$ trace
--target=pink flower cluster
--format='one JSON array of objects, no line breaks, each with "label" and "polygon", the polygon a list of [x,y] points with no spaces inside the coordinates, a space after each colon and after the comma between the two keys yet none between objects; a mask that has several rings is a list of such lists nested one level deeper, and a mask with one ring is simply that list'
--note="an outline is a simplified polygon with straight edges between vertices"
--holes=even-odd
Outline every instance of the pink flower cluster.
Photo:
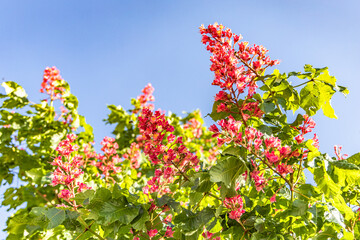
[{"label": "pink flower cluster", "polygon": [[143,94],[138,96],[137,99],[139,101],[140,105],[140,109],[136,109],[132,112],[137,113],[138,113],[139,110],[144,108],[148,108],[152,110],[154,109],[154,105],[147,102],[153,102],[155,101],[155,97],[152,95],[154,91],[154,89],[150,83],[142,90],[142,92]]},{"label": "pink flower cluster", "polygon": [[159,194],[164,194],[170,192],[170,189],[165,185],[171,182],[176,175],[184,175],[188,169],[198,166],[199,161],[197,157],[186,148],[182,141],[182,137],[177,137],[172,134],[174,127],[169,124],[164,115],[159,111],[152,112],[150,109],[144,108],[138,118],[139,122],[138,125],[141,136],[140,140],[142,141],[144,153],[149,157],[152,163],[156,165],[161,164],[161,166],[155,170],[154,177],[148,181],[148,186],[144,187],[144,192],[147,193],[159,192]]},{"label": "pink flower cluster", "polygon": [[[61,99],[62,104],[64,100],[62,96],[65,92],[65,88],[60,85],[65,82],[60,75],[60,71],[55,67],[51,67],[51,68],[48,67],[44,70],[43,81],[41,84],[41,88],[39,92],[46,93],[50,96],[50,100],[53,101],[57,99]],[[55,114],[55,117],[57,117],[57,121],[61,121],[66,125],[70,126],[72,124],[73,120],[72,116],[64,106],[60,106],[61,114]]]},{"label": "pink flower cluster", "polygon": [[229,198],[225,198],[225,199],[223,202],[224,206],[227,208],[231,210],[229,214],[229,218],[239,221],[241,216],[245,211],[243,208],[243,200],[241,196],[239,195]]},{"label": "pink flower cluster", "polygon": [[[276,170],[280,175],[284,177],[288,174],[293,172],[293,170],[292,166],[288,165],[287,164],[288,159],[293,156],[298,156],[298,150],[292,151],[290,146],[284,145],[286,146],[281,146],[282,144],[280,139],[276,137],[272,136],[270,136],[270,137],[264,140],[265,144],[266,147],[264,152],[266,159],[270,165],[272,165],[276,166]],[[285,161],[285,164],[280,162]]]},{"label": "pink flower cluster", "polygon": [[257,191],[261,191],[264,187],[266,187],[267,183],[267,179],[265,179],[264,175],[263,177],[263,173],[260,173],[261,172],[256,169],[254,171],[250,173],[250,175],[253,180],[255,184],[255,187]]},{"label": "pink flower cluster", "polygon": [[[312,129],[314,129],[316,125],[315,121],[307,115],[303,115],[304,120],[303,125],[298,127],[298,130],[300,130],[300,135],[296,136],[295,139],[299,145],[301,143],[304,141],[304,135],[310,132],[312,132]],[[314,138],[314,142],[315,142],[317,147],[318,147],[318,143],[317,138],[315,133]]]},{"label": "pink flower cluster", "polygon": [[334,151],[336,156],[338,160],[343,160],[347,158],[349,156],[346,154],[341,154],[342,146],[335,145],[334,147]]},{"label": "pink flower cluster", "polygon": [[217,236],[219,237],[213,237],[214,233],[212,233],[208,231],[204,231],[202,234],[202,237],[203,235],[204,239],[209,240],[221,240],[221,237]]},{"label": "pink flower cluster", "polygon": [[217,159],[217,155],[218,156],[220,152],[219,151],[219,147],[216,145],[214,146],[208,150],[209,155],[207,159],[208,159],[209,164],[212,164],[210,165],[214,164]]},{"label": "pink flower cluster", "polygon": [[155,236],[157,235],[158,231],[157,229],[152,229],[148,231],[148,235],[150,238],[150,239]]},{"label": "pink flower cluster", "polygon": [[141,153],[139,144],[135,142],[131,143],[130,147],[127,151],[122,157],[125,159],[127,159],[131,162],[130,163],[131,168],[136,169],[137,169],[140,167],[140,163],[139,161]]},{"label": "pink flower cluster", "polygon": [[64,186],[64,190],[63,188],[58,195],[58,197],[63,199],[71,205],[76,208],[77,206],[75,202],[69,201],[75,196],[75,192],[81,192],[87,189],[91,189],[84,183],[79,181],[79,177],[83,174],[81,167],[83,162],[82,160],[82,156],[78,154],[72,154],[79,149],[78,145],[73,143],[76,138],[76,134],[69,134],[66,139],[60,142],[57,147],[56,150],[60,155],[53,160],[52,165],[57,166],[57,167],[53,174],[52,181],[52,185],[55,186],[60,184]]},{"label": "pink flower cluster", "polygon": [[[263,133],[252,127],[248,127],[241,131],[242,121],[237,121],[230,115],[227,119],[223,119],[218,122],[218,125],[221,126],[221,132],[215,124],[208,129],[213,132],[213,137],[217,137],[219,146],[224,145],[222,144],[232,142],[237,145],[247,148],[247,150],[266,160],[269,164],[275,166],[278,173],[284,177],[289,173],[293,172],[293,167],[287,164],[287,160],[293,156],[299,156],[299,150],[292,151],[288,145],[282,146],[281,140],[279,138],[272,136],[265,138],[264,137]],[[254,171],[250,173],[250,177],[254,180],[257,191],[261,191],[266,186],[267,182],[262,173],[257,170],[257,166],[255,162],[253,162],[255,169]]]},{"label": "pink flower cluster", "polygon": [[84,165],[86,165],[88,160],[93,159],[95,159],[97,157],[97,153],[95,151],[92,147],[92,145],[95,143],[93,142],[91,143],[85,143],[82,145],[84,156],[85,154],[85,161]]},{"label": "pink flower cluster", "polygon": [[[62,120],[63,124],[66,125],[70,126],[73,121],[72,115],[69,113],[68,108],[67,110],[64,106],[60,106],[61,114],[58,118],[57,120],[59,121]],[[56,117],[59,115],[55,114],[55,118]]]},{"label": "pink flower cluster", "polygon": [[62,77],[60,75],[60,71],[55,67],[50,67],[52,68],[47,67],[44,71],[43,80],[41,87],[40,92],[45,93],[45,92],[49,95],[50,95],[51,100],[60,99],[61,99],[61,96],[65,90],[63,87],[60,87],[56,84],[59,84],[59,81],[63,81]]},{"label": "pink flower cluster", "polygon": [[[235,96],[237,90],[239,95],[244,92],[247,87],[248,90],[248,96],[251,97],[255,92],[258,87],[256,83],[255,78],[264,72],[267,67],[279,64],[279,60],[272,60],[266,55],[268,51],[265,47],[258,45],[248,46],[249,42],[241,42],[242,36],[238,35],[232,33],[231,29],[227,28],[216,23],[205,28],[203,25],[199,28],[202,35],[202,43],[207,46],[207,50],[213,54],[210,58],[212,63],[210,70],[215,73],[215,78],[212,84],[221,87],[222,91],[227,91]],[[229,94],[219,92],[217,98],[226,101],[231,98]]]},{"label": "pink flower cluster", "polygon": [[241,121],[237,121],[230,115],[227,119],[223,119],[217,122],[221,129],[221,133],[215,124],[210,126],[209,130],[213,132],[213,137],[217,137],[219,146],[223,145],[224,143],[228,143],[233,142],[237,145],[240,145],[245,147],[250,151],[254,149],[256,153],[260,148],[263,142],[262,138],[263,134],[259,131],[254,128],[250,127],[245,128],[244,133],[245,133],[243,136],[241,129],[242,123]]},{"label": "pink flower cluster", "polygon": [[215,124],[211,125],[209,129],[211,131],[214,133],[211,137],[217,137],[219,147],[220,145],[221,147],[224,143],[228,143],[233,142],[239,145],[242,141],[242,134],[240,130],[241,125],[242,125],[241,121],[237,121],[230,115],[227,119],[223,119],[218,122],[218,124],[221,128],[221,132]]},{"label": "pink flower cluster", "polygon": [[121,167],[116,166],[121,160],[117,153],[117,150],[119,147],[114,138],[108,137],[106,137],[102,140],[101,145],[104,146],[100,149],[104,152],[103,156],[102,154],[98,154],[97,156],[97,160],[92,160],[91,164],[97,167],[101,172],[106,181],[110,178],[111,178],[110,175],[113,175],[118,173],[121,171]]},{"label": "pink flower cluster", "polygon": [[191,130],[193,134],[194,138],[200,138],[203,132],[202,131],[202,126],[201,122],[196,119],[197,118],[193,118],[188,121],[188,122],[184,124],[183,128],[186,129],[191,129]]}]

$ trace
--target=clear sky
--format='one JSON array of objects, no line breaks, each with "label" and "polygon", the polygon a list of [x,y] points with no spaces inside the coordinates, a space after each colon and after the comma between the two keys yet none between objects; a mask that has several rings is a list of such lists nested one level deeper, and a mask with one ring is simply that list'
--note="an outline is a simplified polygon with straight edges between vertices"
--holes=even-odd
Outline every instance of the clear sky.
[{"label": "clear sky", "polygon": [[[358,72],[360,68],[360,13],[360,1],[356,0],[292,0],[214,1],[210,0],[182,1],[167,0],[135,1],[47,0],[27,1],[1,0],[0,5],[0,78],[6,81],[15,81],[24,87],[32,101],[44,98],[39,92],[44,67],[55,66],[60,69],[62,77],[70,83],[72,93],[79,98],[79,111],[94,128],[97,144],[105,136],[110,134],[112,128],[104,125],[103,120],[109,112],[105,106],[109,104],[121,105],[129,109],[131,97],[136,97],[147,83],[151,82],[155,89],[156,107],[178,113],[200,109],[204,115],[210,112],[214,96],[218,89],[211,85],[213,76],[209,69],[210,64],[209,55],[200,41],[199,26],[217,22],[229,27],[236,33],[241,33],[246,41],[263,45],[270,50],[269,54],[273,59],[281,59],[280,72],[301,71],[304,64],[311,64],[315,67],[328,66],[331,74],[337,76],[338,84],[348,86],[351,94],[346,98],[339,94],[333,98],[332,104],[339,118],[338,120],[327,119],[321,115],[314,118],[318,124],[316,129],[320,142],[320,151],[333,154],[333,144],[344,145],[343,152],[351,155],[360,151],[360,127],[359,123],[360,81]],[[7,214],[4,209],[0,208],[0,229],[4,228]],[[211,124],[211,119],[206,119],[207,125]],[[0,240],[6,236],[0,233]]]}]

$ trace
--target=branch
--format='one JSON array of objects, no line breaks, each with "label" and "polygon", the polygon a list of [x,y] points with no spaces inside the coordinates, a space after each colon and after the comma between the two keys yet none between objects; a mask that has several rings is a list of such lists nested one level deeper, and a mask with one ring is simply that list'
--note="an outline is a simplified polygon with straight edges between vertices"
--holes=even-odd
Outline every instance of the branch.
[{"label": "branch", "polygon": [[88,231],[95,235],[97,237],[101,240],[105,240],[105,239],[101,237],[101,236],[91,229],[91,225],[93,224],[92,222],[90,226],[87,225],[87,224],[82,218],[80,215],[78,219],[79,221],[85,228],[84,232],[85,230],[85,232]]}]

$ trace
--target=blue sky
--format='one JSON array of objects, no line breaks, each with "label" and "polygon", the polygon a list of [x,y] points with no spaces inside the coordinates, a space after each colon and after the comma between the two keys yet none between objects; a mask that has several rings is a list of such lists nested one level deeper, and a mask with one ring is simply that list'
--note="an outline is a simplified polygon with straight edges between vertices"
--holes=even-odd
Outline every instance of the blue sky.
[{"label": "blue sky", "polygon": [[[270,50],[269,54],[273,59],[281,59],[280,72],[301,71],[304,64],[311,64],[316,67],[328,66],[331,74],[337,77],[339,84],[349,87],[351,93],[346,99],[340,94],[334,97],[332,104],[339,118],[338,120],[327,119],[320,115],[315,117],[321,150],[333,154],[333,144],[344,145],[343,151],[351,155],[360,151],[360,144],[358,140],[360,133],[359,119],[360,87],[358,71],[360,67],[360,28],[359,1],[308,0],[218,1],[114,1],[69,0],[57,1],[46,0],[28,1],[1,0],[0,8],[0,78],[17,82],[23,86],[33,101],[43,98],[39,91],[44,67],[55,66],[59,68],[64,79],[70,83],[72,91],[79,99],[79,111],[94,128],[97,144],[105,136],[110,134],[111,128],[102,123],[108,112],[105,106],[109,104],[121,105],[128,109],[131,97],[136,97],[147,83],[151,82],[155,88],[156,107],[178,113],[200,109],[205,116],[211,109],[213,98],[218,89],[211,85],[213,77],[209,69],[209,55],[200,41],[198,26],[218,22],[230,28],[236,33],[241,33],[246,41],[263,45]],[[5,218],[4,209],[0,207],[0,228],[4,228]],[[206,119],[207,124],[211,124],[211,119]]]}]

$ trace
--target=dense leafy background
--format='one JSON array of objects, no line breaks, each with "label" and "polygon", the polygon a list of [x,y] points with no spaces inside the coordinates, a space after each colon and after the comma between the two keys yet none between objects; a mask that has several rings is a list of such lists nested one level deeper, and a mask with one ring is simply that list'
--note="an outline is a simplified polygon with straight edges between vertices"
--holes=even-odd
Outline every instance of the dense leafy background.
[{"label": "dense leafy background", "polygon": [[[0,46],[3,57],[0,61],[1,77],[19,82],[36,99],[43,98],[37,93],[43,67],[55,65],[62,69],[65,78],[71,83],[73,91],[80,99],[80,111],[95,128],[95,137],[98,143],[110,130],[104,126],[102,120],[107,114],[105,104],[118,104],[125,105],[147,83],[151,81],[156,86],[157,103],[159,107],[179,113],[183,110],[191,110],[198,106],[204,114],[211,111],[210,102],[216,90],[209,85],[210,74],[208,70],[207,54],[202,49],[196,27],[201,23],[221,22],[232,27],[237,32],[241,32],[249,41],[261,43],[271,49],[272,54],[283,61],[281,67],[282,71],[301,70],[304,62],[319,66],[329,66],[333,74],[354,92],[360,92],[355,70],[359,68],[359,46],[357,42],[359,31],[356,24],[360,20],[356,10],[360,6],[357,1],[348,1],[340,5],[335,1],[314,1],[268,3],[267,1],[259,1],[252,3],[242,3],[227,1],[222,5],[206,2],[174,4],[161,2],[149,4],[145,2],[124,5],[113,2],[98,4],[94,2],[60,3],[37,2],[31,4],[26,1],[2,1],[1,6],[1,33]],[[331,153],[333,143],[343,144],[345,152],[354,153],[359,149],[359,142],[354,140],[359,136],[359,128],[356,124],[358,113],[354,108],[360,100],[356,94],[352,94],[345,100],[340,98],[333,101],[333,105],[340,119],[336,121],[318,117],[322,124],[317,127],[322,149]],[[153,47],[145,45],[150,41]],[[172,64],[166,64],[169,58]]]}]

